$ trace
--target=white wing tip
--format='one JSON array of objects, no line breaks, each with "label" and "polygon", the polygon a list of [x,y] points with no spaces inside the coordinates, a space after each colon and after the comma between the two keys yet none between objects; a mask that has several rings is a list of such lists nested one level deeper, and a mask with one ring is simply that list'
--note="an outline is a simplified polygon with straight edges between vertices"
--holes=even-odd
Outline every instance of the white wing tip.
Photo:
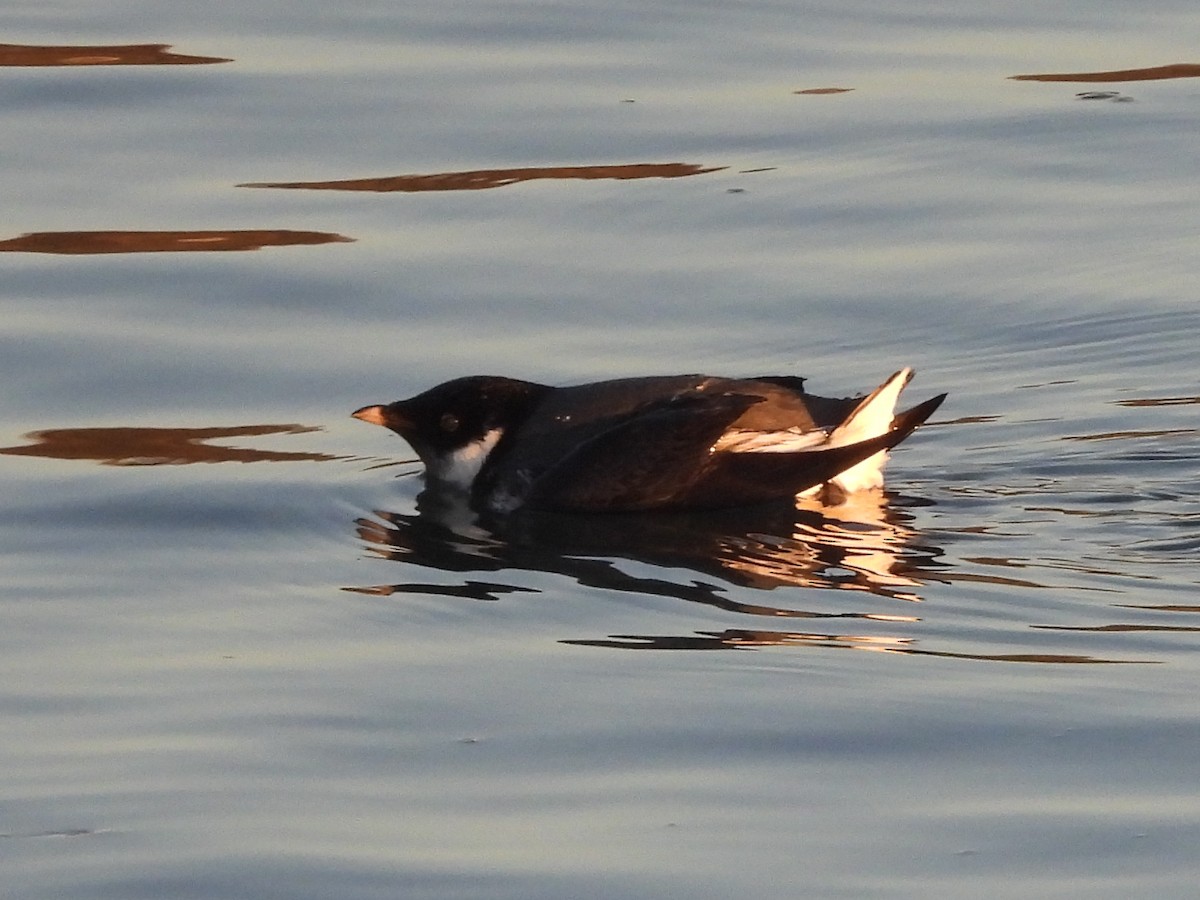
[{"label": "white wing tip", "polygon": [[915,374],[909,366],[894,373],[862,401],[832,433],[830,438],[831,446],[842,446],[883,435],[890,429],[900,393]]},{"label": "white wing tip", "polygon": [[[845,420],[830,434],[830,446],[842,446],[881,436],[890,431],[900,393],[913,377],[915,371],[910,367],[905,367],[890,376],[858,405]],[[884,484],[883,469],[889,455],[886,450],[877,453],[837,475],[829,480],[848,494],[879,487]]]}]

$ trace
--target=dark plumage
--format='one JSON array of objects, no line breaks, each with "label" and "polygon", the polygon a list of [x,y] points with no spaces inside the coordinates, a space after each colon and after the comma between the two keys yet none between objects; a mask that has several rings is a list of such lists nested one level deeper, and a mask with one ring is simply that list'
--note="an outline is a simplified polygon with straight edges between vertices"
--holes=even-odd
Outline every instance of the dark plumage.
[{"label": "dark plumage", "polygon": [[783,500],[828,484],[844,492],[879,486],[885,453],[923,423],[944,400],[944,393],[894,417],[896,398],[913,373],[905,368],[866,397],[836,400],[806,393],[802,379],[787,376],[738,379],[693,375],[622,379],[561,388],[496,376],[459,377],[401,402],[359,408],[353,416],[391,429],[407,440],[425,464],[430,487],[467,492],[476,508],[505,513],[523,506],[557,510],[614,511],[717,508]]}]

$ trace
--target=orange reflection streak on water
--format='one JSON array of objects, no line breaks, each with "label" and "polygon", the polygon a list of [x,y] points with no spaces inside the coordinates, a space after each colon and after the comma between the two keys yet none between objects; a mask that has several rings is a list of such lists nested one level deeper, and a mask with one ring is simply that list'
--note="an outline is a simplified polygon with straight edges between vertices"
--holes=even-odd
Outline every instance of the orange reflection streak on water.
[{"label": "orange reflection streak on water", "polygon": [[229,230],[225,231],[85,231],[29,233],[0,242],[0,252],[24,252],[58,254],[99,254],[155,252],[248,251],[270,246],[310,245],[340,242],[353,242],[353,238],[331,233],[284,230]]},{"label": "orange reflection streak on water", "polygon": [[1124,604],[1113,604],[1120,608],[1166,612],[1200,613],[1200,606],[1172,604],[1156,605]]},{"label": "orange reflection streak on water", "polygon": [[344,458],[320,453],[271,451],[211,445],[205,442],[215,439],[274,434],[302,434],[320,431],[317,427],[292,424],[203,428],[146,428],[130,427],[62,429],[37,431],[25,435],[33,444],[0,448],[0,454],[43,457],[67,460],[87,460],[114,466],[182,465],[192,463],[329,461]]},{"label": "orange reflection streak on water", "polygon": [[1146,665],[1159,664],[1158,660],[1127,660],[1093,657],[1084,655],[1035,653],[1031,654],[979,654],[924,650],[912,648],[896,648],[889,651],[894,653],[978,661],[1081,665],[1132,665],[1141,664]]},{"label": "orange reflection streak on water", "polygon": [[1010,76],[1011,80],[1051,82],[1113,82],[1155,80],[1196,77],[1200,77],[1200,64],[1172,64],[1168,65],[1139,69],[1118,70],[1102,72],[1033,74]]},{"label": "orange reflection streak on water", "polygon": [[1119,440],[1145,438],[1155,438],[1185,435],[1198,433],[1196,428],[1179,428],[1177,429],[1143,430],[1134,430],[1107,432],[1088,435],[1072,435],[1064,436],[1060,439],[1064,441],[1082,442],[1111,440]]},{"label": "orange reflection streak on water", "polygon": [[179,65],[230,63],[232,59],[169,53],[170,44],[156,44],[76,46],[43,46],[0,44],[0,66],[27,67],[124,65]]},{"label": "orange reflection streak on water", "polygon": [[1132,624],[1119,623],[1097,626],[1030,625],[1031,628],[1042,630],[1077,632],[1094,632],[1098,633],[1117,632],[1157,632],[1180,633],[1193,633],[1200,632],[1200,626],[1177,626]]},{"label": "orange reflection streak on water", "polygon": [[647,164],[641,164],[568,167],[542,167],[480,170],[427,174],[412,174],[388,177],[318,182],[242,183],[237,187],[384,192],[418,192],[492,189],[532,180],[589,180],[602,179],[623,180],[686,177],[720,171],[728,167],[711,167],[682,163]]},{"label": "orange reflection streak on water", "polygon": [[1181,396],[1177,397],[1149,398],[1113,401],[1115,405],[1126,407],[1151,407],[1200,404],[1200,396]]}]

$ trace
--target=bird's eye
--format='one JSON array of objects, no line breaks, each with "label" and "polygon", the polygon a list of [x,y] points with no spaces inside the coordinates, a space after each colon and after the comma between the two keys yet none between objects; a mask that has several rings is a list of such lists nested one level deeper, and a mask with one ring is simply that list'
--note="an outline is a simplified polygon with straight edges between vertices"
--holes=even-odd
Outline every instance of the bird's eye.
[{"label": "bird's eye", "polygon": [[460,424],[458,417],[451,413],[444,413],[440,420],[440,428],[447,433],[451,433],[457,430]]}]

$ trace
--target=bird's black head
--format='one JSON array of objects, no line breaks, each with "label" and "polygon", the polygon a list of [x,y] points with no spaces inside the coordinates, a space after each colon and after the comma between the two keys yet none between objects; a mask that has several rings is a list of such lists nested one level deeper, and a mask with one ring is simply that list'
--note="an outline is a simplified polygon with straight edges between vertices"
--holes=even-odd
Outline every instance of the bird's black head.
[{"label": "bird's black head", "polygon": [[469,376],[446,382],[408,399],[389,404],[363,407],[352,414],[356,418],[388,428],[401,436],[411,445],[434,478],[468,487],[488,454],[504,432],[522,423],[548,388],[535,383],[495,376]]}]

